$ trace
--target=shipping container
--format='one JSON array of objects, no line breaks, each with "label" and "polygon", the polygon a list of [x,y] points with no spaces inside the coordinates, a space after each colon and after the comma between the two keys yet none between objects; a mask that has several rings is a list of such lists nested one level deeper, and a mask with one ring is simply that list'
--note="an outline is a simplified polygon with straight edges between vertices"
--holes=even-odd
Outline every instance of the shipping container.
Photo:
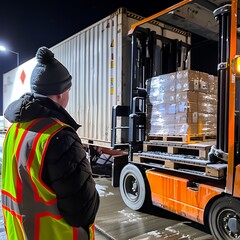
[{"label": "shipping container", "polygon": [[[67,108],[71,115],[81,126],[78,133],[84,143],[90,143],[97,146],[110,148],[111,144],[111,135],[112,107],[116,105],[129,105],[130,70],[131,40],[128,36],[128,32],[132,24],[142,19],[142,17],[130,12],[123,8],[119,8],[117,11],[92,25],[50,48],[54,53],[56,58],[65,65],[72,75],[73,82],[71,90],[70,99]],[[30,91],[30,78],[32,70],[36,63],[34,57],[18,67],[4,74],[3,79],[3,112],[9,104],[9,103],[18,98],[25,92]],[[142,26],[155,30],[157,34],[173,39],[177,39],[187,43],[192,42],[189,33],[157,21],[153,21]],[[4,124],[5,128],[9,128],[9,123],[5,120]],[[120,133],[116,138],[121,138]]]}]

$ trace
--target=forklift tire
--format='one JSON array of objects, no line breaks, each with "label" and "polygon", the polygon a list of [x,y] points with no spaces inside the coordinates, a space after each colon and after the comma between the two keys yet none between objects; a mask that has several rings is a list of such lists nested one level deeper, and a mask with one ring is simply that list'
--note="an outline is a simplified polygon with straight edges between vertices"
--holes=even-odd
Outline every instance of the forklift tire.
[{"label": "forklift tire", "polygon": [[218,198],[212,205],[209,211],[208,220],[210,230],[215,239],[222,240],[235,239],[239,239],[240,237],[240,201],[237,199],[233,197],[229,196],[223,196],[225,197]]},{"label": "forklift tire", "polygon": [[130,209],[135,210],[141,210],[147,206],[149,205],[150,201],[149,186],[146,180],[145,179],[145,173],[140,171],[140,169],[136,166],[134,164],[128,163],[122,170],[120,176],[120,193],[122,198],[124,202]]}]

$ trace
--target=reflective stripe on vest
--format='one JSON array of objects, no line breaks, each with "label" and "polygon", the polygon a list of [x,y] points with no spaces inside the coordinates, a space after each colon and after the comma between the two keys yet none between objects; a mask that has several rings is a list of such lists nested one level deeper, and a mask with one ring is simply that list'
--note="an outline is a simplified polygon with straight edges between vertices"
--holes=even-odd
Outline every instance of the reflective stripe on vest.
[{"label": "reflective stripe on vest", "polygon": [[[45,185],[41,178],[41,174],[45,155],[50,141],[53,136],[63,128],[69,126],[53,118],[41,118],[30,122],[22,123],[14,123],[9,129],[5,137],[3,148],[2,179],[2,206],[4,217],[6,232],[9,240],[50,240],[54,239],[65,240],[77,240],[86,239],[81,237],[82,228],[76,228],[69,226],[61,216],[57,207],[57,201],[55,193]],[[89,226],[89,239],[94,239],[94,225]]]}]

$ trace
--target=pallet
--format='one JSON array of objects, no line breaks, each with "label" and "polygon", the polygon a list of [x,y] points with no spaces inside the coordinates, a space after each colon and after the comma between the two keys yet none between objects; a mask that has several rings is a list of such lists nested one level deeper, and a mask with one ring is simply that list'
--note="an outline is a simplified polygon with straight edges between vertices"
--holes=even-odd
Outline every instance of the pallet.
[{"label": "pallet", "polygon": [[148,141],[154,140],[165,141],[172,141],[177,142],[190,143],[206,141],[212,140],[216,139],[216,136],[208,135],[199,135],[195,134],[193,135],[149,135],[147,138]]},{"label": "pallet", "polygon": [[209,142],[195,143],[191,144],[183,143],[170,142],[156,141],[151,141],[149,142],[144,142],[143,145],[143,152],[154,151],[162,152],[172,154],[181,154],[192,155],[200,157],[204,159],[208,159],[208,154],[213,144],[214,145],[215,145],[215,141]]},{"label": "pallet", "polygon": [[137,163],[145,164],[153,167],[162,168],[171,170],[175,170],[191,174],[196,174],[204,176],[209,176],[218,179],[222,179],[226,174],[226,172],[227,164],[214,164],[212,163],[208,160],[202,160],[201,158],[197,157],[190,156],[186,156],[166,154],[161,154],[153,152],[150,152],[146,153],[137,153],[133,155],[133,161]]}]

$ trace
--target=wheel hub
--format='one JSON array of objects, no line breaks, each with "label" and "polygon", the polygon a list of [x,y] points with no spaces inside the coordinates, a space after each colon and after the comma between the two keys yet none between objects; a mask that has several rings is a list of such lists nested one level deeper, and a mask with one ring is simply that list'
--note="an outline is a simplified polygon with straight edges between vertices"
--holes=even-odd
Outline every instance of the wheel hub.
[{"label": "wheel hub", "polygon": [[135,180],[132,184],[132,190],[135,194],[137,191],[138,186],[136,181]]},{"label": "wheel hub", "polygon": [[227,229],[230,236],[231,235],[235,237],[235,238],[239,238],[240,236],[240,223],[236,215],[232,215],[228,214],[224,220],[225,222],[225,229]]}]

